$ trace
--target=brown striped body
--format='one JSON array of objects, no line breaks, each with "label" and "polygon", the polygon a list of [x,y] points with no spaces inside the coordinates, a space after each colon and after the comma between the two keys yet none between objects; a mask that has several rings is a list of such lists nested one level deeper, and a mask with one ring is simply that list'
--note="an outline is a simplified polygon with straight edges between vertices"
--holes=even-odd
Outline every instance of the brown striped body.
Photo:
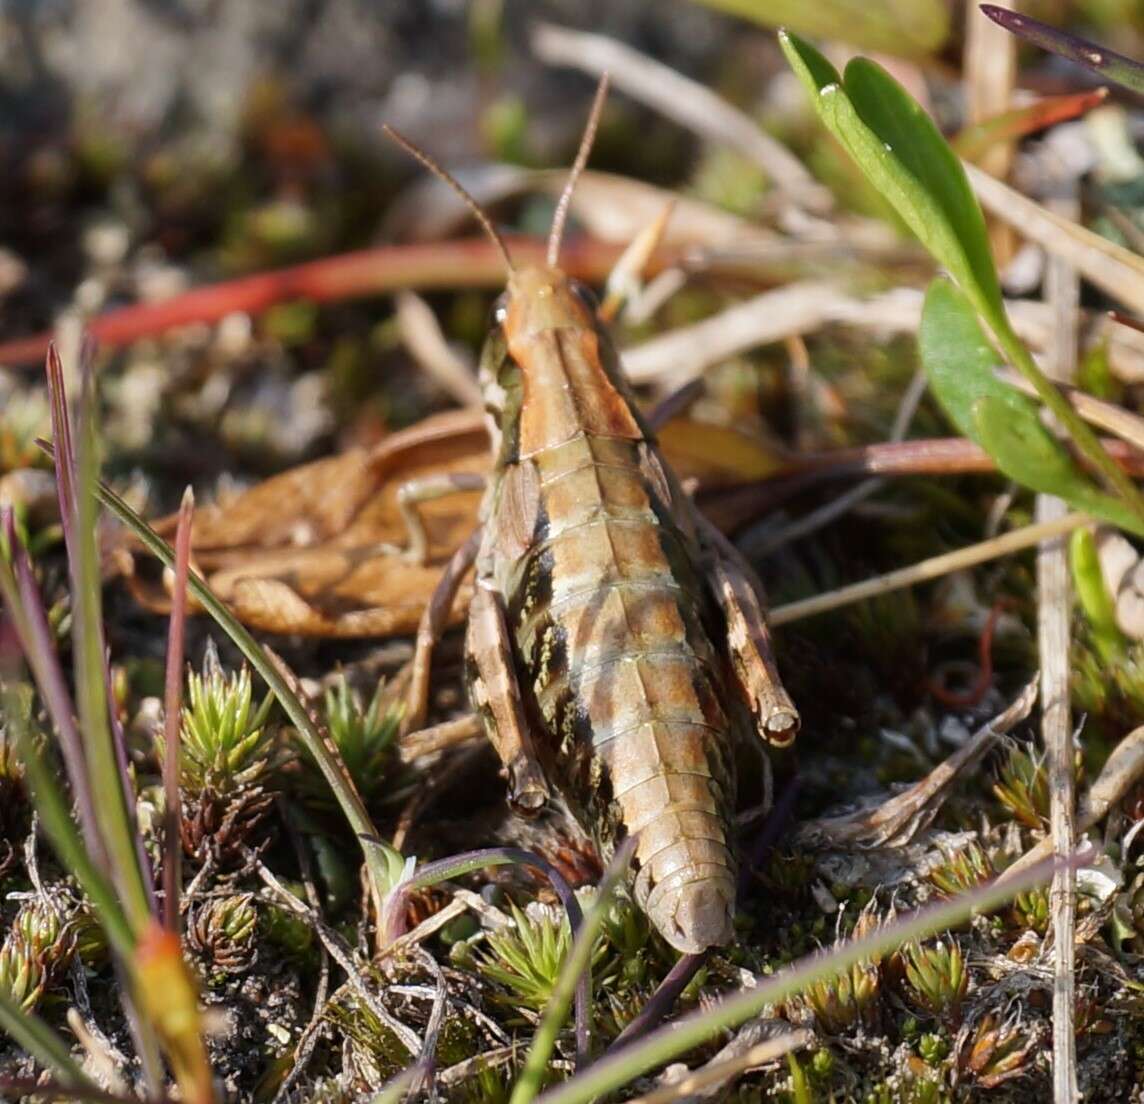
[{"label": "brown striped body", "polygon": [[[481,359],[481,383],[496,460],[476,533],[455,551],[419,624],[407,699],[406,726],[423,723],[428,703],[430,657],[466,571],[477,568],[464,645],[471,702],[507,774],[510,804],[521,813],[536,812],[557,789],[607,855],[624,836],[635,836],[635,896],[657,929],[681,952],[698,952],[731,938],[736,877],[730,831],[734,798],[733,739],[745,730],[778,747],[794,740],[800,720],[775,667],[758,581],[738,551],[695,509],[664,462],[629,390],[590,293],[556,268],[574,183],[586,163],[607,90],[607,76],[600,81],[581,145],[553,218],[545,266],[517,268],[487,214],[452,177],[406,139],[390,135],[458,193],[503,255],[510,276]],[[427,537],[411,520],[410,555],[423,556]],[[425,496],[442,493],[436,480]]]},{"label": "brown striped body", "polygon": [[723,630],[704,577],[703,552],[687,502],[631,401],[606,337],[559,271],[525,269],[510,281],[503,360],[497,345],[485,393],[493,392],[501,444],[498,468],[485,505],[486,539],[478,559],[478,577],[502,596],[530,735],[544,772],[606,852],[623,836],[639,833],[635,855],[637,899],[670,943],[692,952],[729,940],[736,879],[729,824],[734,792],[731,732],[741,712],[728,692],[726,658],[713,642]]}]

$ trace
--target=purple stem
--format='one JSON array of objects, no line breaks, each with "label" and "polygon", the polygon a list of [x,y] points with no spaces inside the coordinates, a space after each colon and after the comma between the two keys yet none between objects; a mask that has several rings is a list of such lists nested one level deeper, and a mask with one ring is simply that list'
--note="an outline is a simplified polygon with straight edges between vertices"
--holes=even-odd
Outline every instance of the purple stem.
[{"label": "purple stem", "polygon": [[640,1011],[626,1026],[608,1049],[607,1056],[612,1055],[636,1040],[658,1025],[669,1013],[685,988],[689,984],[708,957],[709,950],[698,953],[683,955],[675,964]]},{"label": "purple stem", "polygon": [[739,893],[741,894],[746,890],[752,874],[761,864],[778,842],[789,824],[800,787],[799,779],[797,773],[783,789],[765,819],[760,831],[749,852],[740,874]]},{"label": "purple stem", "polygon": [[17,538],[10,508],[4,508],[1,517],[4,531],[10,550],[23,618],[11,618],[20,640],[20,644],[56,729],[77,810],[88,846],[100,869],[107,874],[110,868],[95,812],[94,796],[89,785],[84,749],[76,721],[75,711],[58,658],[54,640],[26,550]]},{"label": "purple stem", "polygon": [[76,521],[76,466],[62,365],[56,346],[53,342],[49,347],[46,362],[47,384],[50,403],[53,455],[62,528],[69,562],[73,562]]},{"label": "purple stem", "polygon": [[1097,73],[1103,79],[1113,81],[1137,93],[1144,93],[1144,64],[1083,38],[1006,8],[990,4],[980,4],[980,9],[986,16],[1011,33],[1043,49],[1056,54]]}]

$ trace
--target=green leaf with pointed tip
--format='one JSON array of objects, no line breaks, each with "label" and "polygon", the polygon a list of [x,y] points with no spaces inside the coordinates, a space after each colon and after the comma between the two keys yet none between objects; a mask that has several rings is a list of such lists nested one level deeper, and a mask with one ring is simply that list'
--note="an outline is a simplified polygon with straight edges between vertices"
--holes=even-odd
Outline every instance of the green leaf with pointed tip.
[{"label": "green leaf with pointed tip", "polygon": [[973,410],[977,440],[1007,476],[1037,492],[1057,495],[1073,507],[1144,537],[1144,521],[1119,499],[1101,490],[1079,470],[1071,456],[1040,422],[1035,410],[1027,415],[1019,413],[1017,408],[994,396],[985,396],[976,401]]},{"label": "green leaf with pointed tip", "polygon": [[940,0],[815,0],[809,3],[804,0],[701,0],[708,6],[769,26],[789,26],[806,35],[840,39],[856,47],[904,57],[916,57],[937,51],[947,39],[950,25],[947,5]]},{"label": "green leaf with pointed tip", "polygon": [[876,189],[893,205],[910,229],[951,275],[992,327],[1007,328],[997,274],[990,253],[984,219],[960,162],[927,114],[887,72],[869,59],[856,58],[847,65],[844,78],[812,45],[784,30],[778,38],[789,63],[808,89],[821,120],[854,159]]}]

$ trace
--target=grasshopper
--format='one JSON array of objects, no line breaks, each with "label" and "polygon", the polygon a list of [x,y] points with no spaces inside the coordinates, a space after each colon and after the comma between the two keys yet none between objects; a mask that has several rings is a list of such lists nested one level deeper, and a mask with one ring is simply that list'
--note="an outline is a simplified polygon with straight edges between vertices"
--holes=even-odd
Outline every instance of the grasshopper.
[{"label": "grasshopper", "polygon": [[[573,187],[587,160],[606,91],[602,80],[577,157],[554,215],[544,266],[515,267],[502,238],[475,200],[425,154],[391,130],[391,136],[459,193],[501,252],[509,273],[480,360],[480,381],[495,460],[474,535],[455,553],[421,622],[407,706],[409,728],[425,719],[430,655],[463,579],[475,564],[475,581],[465,637],[466,676],[473,706],[507,774],[510,804],[519,813],[536,813],[557,790],[606,856],[624,836],[634,836],[634,898],[670,944],[688,954],[730,941],[737,884],[731,827],[735,796],[734,738],[749,733],[779,747],[794,740],[800,719],[776,672],[757,579],[732,544],[700,514],[657,449],[653,424],[640,412],[589,290],[559,270],[559,249]],[[445,493],[449,480],[414,489],[405,500]]]}]

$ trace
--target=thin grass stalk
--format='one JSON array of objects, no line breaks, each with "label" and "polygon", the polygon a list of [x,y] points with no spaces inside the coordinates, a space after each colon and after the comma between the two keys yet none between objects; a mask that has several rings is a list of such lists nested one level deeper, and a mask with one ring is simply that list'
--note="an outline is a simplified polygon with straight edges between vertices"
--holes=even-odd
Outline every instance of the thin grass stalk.
[{"label": "thin grass stalk", "polygon": [[676,962],[645,1004],[614,1040],[608,1052],[612,1053],[629,1046],[658,1024],[669,1012],[685,988],[692,980],[708,958],[708,950],[697,953],[684,955]]},{"label": "thin grass stalk", "polygon": [[[403,857],[380,840],[372,821],[335,748],[323,738],[305,706],[291,689],[268,654],[207,585],[191,572],[187,577],[190,591],[231,639],[274,694],[321,770],[361,846],[373,892],[382,901],[400,876],[404,865]],[[101,500],[166,567],[175,568],[175,555],[170,546],[115,493],[102,484],[97,489]]]},{"label": "thin grass stalk", "polygon": [[[112,884],[95,865],[70,814],[67,801],[22,718],[21,711],[10,690],[5,690],[2,702],[6,724],[15,737],[17,750],[23,765],[39,818],[63,865],[76,879],[84,893],[92,903],[113,950],[122,958],[128,959],[134,952],[135,938]],[[11,680],[11,672],[3,672],[5,681]]]},{"label": "thin grass stalk", "polygon": [[1144,93],[1144,65],[1133,59],[1053,26],[1008,9],[990,4],[979,4],[980,11],[1007,30],[1026,41],[1095,72],[1103,79],[1113,81],[1138,93]]},{"label": "thin grass stalk", "polygon": [[903,944],[955,926],[978,911],[988,912],[1009,900],[1016,894],[1045,882],[1052,875],[1053,860],[1036,864],[1006,883],[993,882],[970,893],[911,912],[859,940],[848,941],[831,950],[814,953],[751,989],[692,1013],[660,1029],[646,1039],[597,1062],[582,1073],[542,1095],[537,1104],[585,1104],[631,1083],[634,1079],[711,1040],[720,1031],[733,1028],[761,1013],[766,1007],[804,990],[808,985],[846,969],[865,958],[888,953]]},{"label": "thin grass stalk", "polygon": [[175,575],[169,626],[165,674],[164,717],[165,734],[163,773],[165,799],[163,884],[164,890],[164,924],[170,931],[178,933],[182,851],[180,833],[181,801],[179,782],[180,734],[187,593],[194,500],[191,488],[187,486],[181,503],[176,531],[175,554]]},{"label": "thin grass stalk", "polygon": [[540,1090],[560,1030],[566,1019],[576,987],[585,976],[591,989],[591,957],[596,938],[602,927],[616,885],[630,864],[636,840],[631,836],[617,849],[600,884],[596,900],[585,916],[555,985],[510,1098],[510,1104],[531,1104]]},{"label": "thin grass stalk", "polygon": [[[135,950],[135,934],[122,908],[102,851],[96,854],[101,835],[97,824],[82,836],[73,821],[67,801],[53,773],[49,771],[27,727],[22,724],[18,705],[7,693],[1,703],[9,725],[16,737],[17,749],[26,770],[28,782],[39,817],[62,863],[71,872],[94,907],[115,954],[124,1010],[142,1060],[149,1087],[154,1094],[161,1085],[161,1063],[152,1030],[137,1017],[130,995],[127,966]],[[28,609],[24,608],[8,563],[0,555],[0,593],[4,598],[14,632],[21,625],[46,623],[38,590],[32,585],[26,590]],[[39,683],[41,695],[53,706],[65,730],[74,723],[70,698],[63,686],[62,677],[49,635],[45,651],[39,651],[34,643],[27,657],[49,673],[50,678],[59,682],[54,696],[45,690],[46,683]],[[9,516],[3,531],[18,568],[23,563],[31,580],[25,549],[16,541]],[[84,771],[79,774],[78,793],[91,794],[89,775]]]},{"label": "thin grass stalk", "polygon": [[88,779],[85,756],[72,702],[59,661],[54,641],[26,549],[17,536],[11,507],[2,507],[0,511],[0,535],[7,545],[10,564],[0,555],[0,591],[22,651],[53,722],[88,849],[96,863],[105,873],[109,871],[106,851],[95,813],[94,797]]},{"label": "thin grass stalk", "polygon": [[24,1050],[45,1068],[51,1070],[60,1083],[70,1089],[98,1090],[97,1086],[86,1076],[74,1060],[66,1043],[37,1015],[22,1010],[7,994],[0,992],[0,1029],[6,1033]]},{"label": "thin grass stalk", "polygon": [[146,878],[139,861],[138,836],[127,805],[132,793],[125,789],[121,765],[110,726],[104,669],[104,648],[101,613],[101,582],[97,542],[96,447],[90,375],[86,373],[80,409],[76,468],[73,474],[76,494],[76,529],[73,549],[69,550],[73,603],[73,644],[76,664],[75,677],[80,730],[83,735],[89,779],[93,792],[100,795],[95,809],[111,864],[111,873],[132,928],[140,933],[151,918],[151,901]]}]

